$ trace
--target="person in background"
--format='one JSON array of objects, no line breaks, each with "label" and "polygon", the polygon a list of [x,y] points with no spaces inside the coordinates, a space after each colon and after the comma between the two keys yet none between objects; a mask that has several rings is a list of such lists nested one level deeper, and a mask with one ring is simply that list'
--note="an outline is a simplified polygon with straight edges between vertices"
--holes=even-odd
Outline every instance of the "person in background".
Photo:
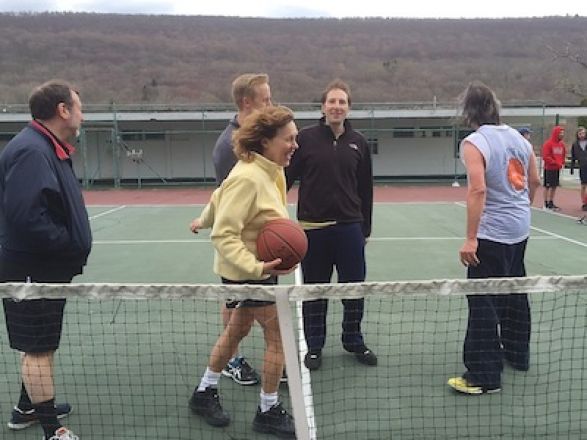
[{"label": "person in background", "polygon": [[[461,263],[467,268],[467,278],[526,277],[524,258],[530,230],[531,205],[540,183],[535,156],[531,144],[515,130],[500,122],[500,104],[492,90],[481,82],[473,82],[466,88],[463,98],[463,123],[476,130],[463,140],[460,147],[460,154],[466,169],[468,179],[466,237],[459,254]],[[450,378],[447,383],[454,390],[465,394],[476,395],[501,391],[501,378],[504,360],[517,370],[525,371],[529,368],[530,310],[527,294],[484,295],[467,295],[469,314],[463,352],[463,360],[467,371],[460,376]]]},{"label": "person in background", "polygon": [[[256,110],[260,110],[271,105],[271,94],[268,75],[264,73],[247,73],[239,76],[232,82],[232,96],[238,112],[217,139],[212,155],[215,169],[216,182],[219,187],[237,162],[237,158],[234,152],[232,141],[233,132],[238,129],[246,117]],[[256,385],[259,381],[258,374],[236,347],[236,351],[222,371],[223,376],[231,377],[239,385]],[[227,307],[223,303],[221,312],[224,326],[228,324],[233,309]]]},{"label": "person in background", "polygon": [[564,166],[566,158],[566,149],[563,140],[565,132],[563,126],[555,126],[552,130],[550,138],[544,144],[542,148],[542,157],[544,169],[544,209],[559,210],[560,208],[554,202],[556,190],[560,183],[560,171]]},{"label": "person in background", "polygon": [[579,126],[576,135],[576,139],[571,148],[571,174],[574,174],[574,166],[576,162],[578,162],[579,170],[579,175],[581,187],[580,193],[582,208],[583,211],[587,211],[587,131],[585,127]]},{"label": "person in background", "polygon": [[[323,116],[317,124],[301,130],[298,139],[299,148],[286,171],[288,189],[296,180],[300,181],[297,211],[298,220],[306,232],[308,240],[308,251],[302,262],[303,279],[306,284],[329,283],[335,266],[339,283],[362,282],[366,278],[365,245],[371,231],[373,200],[373,180],[370,150],[364,136],[353,129],[347,118],[350,110],[351,94],[349,86],[341,80],[334,80],[325,89],[321,98]],[[308,349],[304,362],[308,370],[320,369],[326,333],[327,298],[303,302],[303,326]],[[373,366],[377,364],[377,357],[365,344],[361,328],[364,312],[364,298],[343,300],[342,345],[345,350],[354,354],[358,362]]]},{"label": "person in background", "polygon": [[[71,157],[76,149],[67,142],[77,136],[83,121],[82,104],[78,93],[68,83],[52,80],[34,89],[29,100],[32,121],[10,141],[0,155],[0,282],[68,283],[83,270],[90,252],[92,240],[88,216],[78,181],[73,171]],[[22,429],[39,422],[44,432],[44,440],[78,440],[77,436],[61,425],[59,419],[72,412],[69,404],[55,404],[53,360],[61,339],[65,299],[46,299],[20,300],[4,299],[3,304],[11,349],[22,351],[21,366],[22,383],[19,404],[13,409],[8,428]]]},{"label": "person in background", "polygon": [[[194,231],[212,226],[211,239],[215,249],[214,272],[220,276],[223,284],[232,285],[237,284],[270,285],[277,284],[277,276],[292,272],[296,267],[286,270],[278,270],[281,259],[265,262],[258,259],[256,241],[260,230],[267,221],[277,218],[288,218],[285,177],[283,168],[288,165],[297,146],[296,140],[297,130],[292,112],[288,108],[269,106],[248,116],[233,134],[233,142],[239,160],[222,184],[213,194],[210,202],[192,225]],[[218,382],[223,368],[240,342],[249,332],[254,321],[258,322],[262,328],[265,340],[265,350],[260,403],[252,425],[254,430],[288,438],[296,437],[293,419],[278,400],[278,389],[284,366],[284,356],[276,305],[270,301],[244,300],[230,302],[226,306],[233,309],[230,320],[215,344],[210,355],[208,366],[188,403],[191,410],[202,417],[209,425],[221,427],[230,424],[230,416],[221,406],[218,390]]]},{"label": "person in background", "polygon": [[519,133],[529,142],[531,141],[531,137],[532,131],[530,128],[526,127],[522,127],[518,129]]}]

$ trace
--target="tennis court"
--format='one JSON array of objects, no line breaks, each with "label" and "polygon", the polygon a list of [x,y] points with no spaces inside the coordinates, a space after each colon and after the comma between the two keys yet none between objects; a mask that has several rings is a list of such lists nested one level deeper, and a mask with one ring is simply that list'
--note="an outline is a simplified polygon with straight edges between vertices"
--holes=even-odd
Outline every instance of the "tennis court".
[{"label": "tennis court", "polygon": [[[368,345],[379,355],[379,365],[374,368],[363,367],[341,349],[339,338],[342,309],[339,301],[332,301],[328,317],[329,332],[322,368],[308,378],[318,438],[354,439],[531,438],[552,438],[553,433],[566,432],[566,438],[584,438],[587,432],[587,379],[584,372],[587,319],[586,295],[531,295],[533,315],[532,368],[526,373],[505,370],[502,393],[475,398],[453,394],[445,384],[447,377],[462,374],[461,351],[467,317],[465,297],[374,298],[367,302],[364,331]],[[249,439],[266,438],[250,429],[260,387],[241,387],[224,378],[220,385],[224,404],[234,417],[230,427],[216,430],[188,412],[187,400],[206,366],[208,354],[221,329],[218,301],[155,300],[135,301],[73,299],[68,305],[62,345],[57,355],[57,391],[75,407],[68,423],[82,439],[125,438],[216,439]],[[207,230],[195,236],[188,229],[188,222],[202,210],[200,205],[115,205],[89,206],[95,244],[86,271],[76,282],[141,283],[218,283],[212,271],[213,251]],[[376,203],[373,234],[367,246],[367,281],[385,281],[466,278],[457,256],[465,229],[465,207],[463,201]],[[573,217],[535,209],[526,260],[528,275],[580,275],[586,272],[587,227],[577,224]],[[4,330],[0,335],[1,356],[0,371],[0,411],[6,419],[19,391],[18,356],[9,349]],[[256,326],[241,348],[255,366],[262,364],[263,337]],[[2,439],[38,439],[40,431],[34,428],[19,433],[2,428]],[[279,284],[294,284],[293,275],[281,279]],[[289,408],[287,387],[282,386],[281,394]]]}]

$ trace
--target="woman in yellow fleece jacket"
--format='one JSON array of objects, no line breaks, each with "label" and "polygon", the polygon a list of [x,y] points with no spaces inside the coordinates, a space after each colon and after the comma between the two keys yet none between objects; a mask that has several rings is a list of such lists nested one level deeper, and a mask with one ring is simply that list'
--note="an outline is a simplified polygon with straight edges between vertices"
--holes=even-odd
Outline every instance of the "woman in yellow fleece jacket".
[{"label": "woman in yellow fleece jacket", "polygon": [[[297,131],[292,111],[287,108],[278,106],[258,111],[247,117],[240,128],[233,134],[233,144],[239,160],[223,183],[214,193],[199,218],[195,219],[190,226],[192,231],[212,227],[211,239],[215,248],[214,272],[221,277],[223,284],[277,284],[277,276],[289,273],[294,270],[276,270],[276,266],[281,263],[280,259],[268,262],[260,261],[257,256],[256,241],[259,231],[268,220],[288,217],[286,198],[286,185],[284,171],[297,147],[296,139]],[[266,346],[259,407],[253,422],[253,429],[285,437],[295,437],[294,421],[278,400],[278,388],[284,365],[284,358],[275,303],[267,301],[244,300],[227,303],[227,307],[234,307],[230,321],[217,341],[211,353],[207,369],[189,402],[193,412],[203,417],[212,426],[227,426],[230,422],[230,416],[221,406],[217,388],[222,369],[231,357],[239,342],[248,334],[254,321],[258,322],[263,329]]]}]

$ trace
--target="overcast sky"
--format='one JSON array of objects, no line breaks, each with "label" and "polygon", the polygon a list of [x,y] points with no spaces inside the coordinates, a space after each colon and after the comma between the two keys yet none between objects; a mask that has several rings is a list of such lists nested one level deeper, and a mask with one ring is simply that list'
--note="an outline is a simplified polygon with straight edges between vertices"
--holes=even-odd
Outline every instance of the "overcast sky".
[{"label": "overcast sky", "polygon": [[565,0],[559,4],[553,1],[500,0],[481,2],[476,5],[471,1],[444,1],[434,0],[424,1],[354,0],[350,1],[344,0],[256,0],[252,1],[216,0],[0,0],[0,12],[59,11],[148,14],[252,16],[273,17],[367,17],[371,16],[429,18],[520,17],[536,17],[558,15],[574,15],[587,16],[587,0]]}]

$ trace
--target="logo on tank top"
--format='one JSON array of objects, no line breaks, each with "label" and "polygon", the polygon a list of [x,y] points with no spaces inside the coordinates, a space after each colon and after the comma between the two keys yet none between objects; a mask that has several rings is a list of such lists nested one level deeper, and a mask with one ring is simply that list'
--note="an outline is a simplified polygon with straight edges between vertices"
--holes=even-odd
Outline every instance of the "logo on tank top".
[{"label": "logo on tank top", "polygon": [[508,180],[513,189],[520,191],[524,190],[526,187],[526,177],[524,167],[521,161],[515,158],[511,158],[508,163],[508,170],[507,172]]}]

